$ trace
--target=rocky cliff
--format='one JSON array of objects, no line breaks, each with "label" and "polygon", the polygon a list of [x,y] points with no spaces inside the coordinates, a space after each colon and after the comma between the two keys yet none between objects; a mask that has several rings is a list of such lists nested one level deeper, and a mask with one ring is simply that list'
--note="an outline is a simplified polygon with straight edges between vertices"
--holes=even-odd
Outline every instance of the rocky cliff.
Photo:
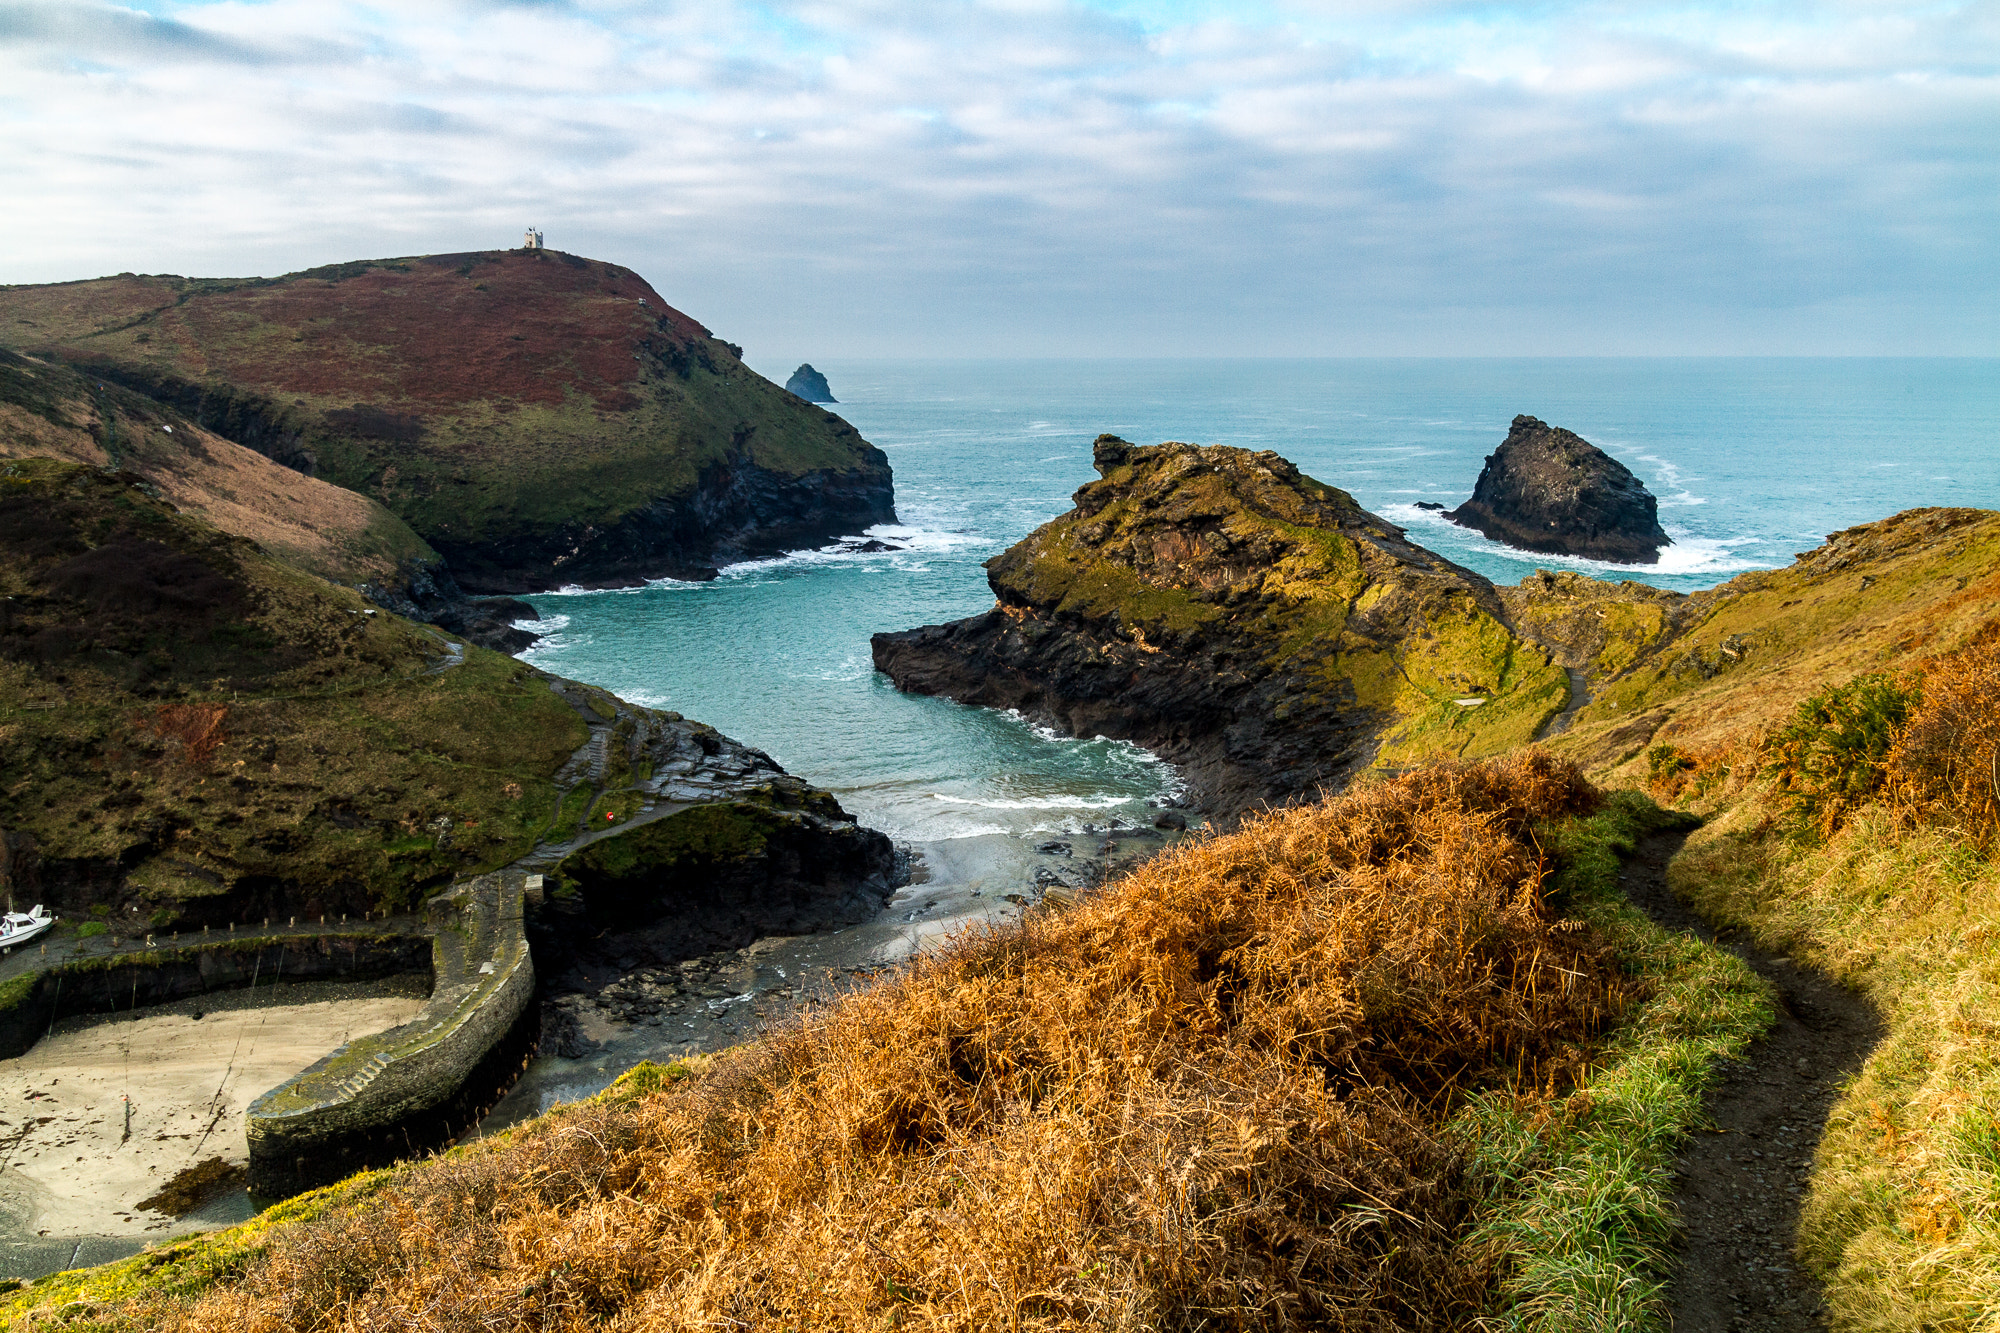
[{"label": "rocky cliff", "polygon": [[709,877],[741,882],[767,863],[781,892],[828,902],[787,905],[777,924],[872,911],[893,863],[886,839],[859,828],[828,798],[705,725],[635,707],[372,607],[359,593],[301,572],[251,543],[175,511],[132,476],[43,458],[0,462],[0,887],[24,906],[40,900],[73,919],[90,915],[162,929],[282,916],[401,911],[449,881],[541,855],[552,862],[575,850],[601,860],[627,831],[646,833],[631,861],[651,865],[652,825],[701,811],[732,826],[754,824],[781,856],[739,839],[704,862],[674,866],[683,892]]},{"label": "rocky cliff", "polygon": [[1076,734],[1133,738],[1183,766],[1212,807],[1228,811],[1338,785],[1370,763],[1394,768],[1432,755],[1483,755],[1529,739],[1567,699],[1564,671],[1511,632],[1499,597],[1487,581],[1406,540],[1400,531],[1273,453],[1175,443],[1141,448],[1105,435],[1093,450],[1100,479],[1075,493],[1075,507],[987,564],[996,606],[970,620],[874,637],[874,661],[900,688],[1031,713]]},{"label": "rocky cliff", "polygon": [[447,559],[459,585],[473,593],[511,593],[571,584],[616,585],[654,576],[709,577],[718,563],[824,541],[894,517],[887,459],[844,422],[749,371],[735,348],[668,304],[632,271],[553,250],[518,250],[346,263],[272,279],[216,280],[128,275],[86,282],[0,289],[0,345],[64,360],[99,380],[139,391],[211,432],[295,469],[377,499]]},{"label": "rocky cliff", "polygon": [[1657,519],[1657,501],[1629,469],[1574,433],[1524,415],[1516,417],[1504,442],[1485,462],[1470,500],[1444,516],[1497,541],[1525,550],[1633,564],[1657,564],[1660,549],[1671,543]]}]

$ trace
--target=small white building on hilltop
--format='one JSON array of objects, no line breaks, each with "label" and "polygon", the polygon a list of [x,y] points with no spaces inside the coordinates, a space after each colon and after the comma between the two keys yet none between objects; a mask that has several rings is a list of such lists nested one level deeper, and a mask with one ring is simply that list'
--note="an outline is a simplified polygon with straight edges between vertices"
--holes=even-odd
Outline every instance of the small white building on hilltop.
[{"label": "small white building on hilltop", "polygon": [[536,250],[544,248],[543,233],[537,229],[531,227],[526,231],[523,245],[523,249]]}]

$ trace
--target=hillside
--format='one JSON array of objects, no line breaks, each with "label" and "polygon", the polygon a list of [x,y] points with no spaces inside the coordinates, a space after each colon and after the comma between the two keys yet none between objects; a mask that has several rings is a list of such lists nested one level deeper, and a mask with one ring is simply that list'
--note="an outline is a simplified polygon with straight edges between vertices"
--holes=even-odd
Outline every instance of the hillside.
[{"label": "hillside", "polygon": [[614,585],[654,576],[707,577],[718,563],[824,541],[894,517],[888,461],[840,418],[775,386],[742,365],[739,351],[669,305],[631,270],[549,250],[520,250],[353,262],[265,280],[130,275],[58,285],[0,287],[0,346],[60,359],[157,400],[211,431],[294,468],[379,500],[447,559],[460,585],[470,592],[519,592],[572,583]]},{"label": "hillside", "polygon": [[329,581],[400,591],[435,576],[440,559],[406,524],[366,497],[298,473],[199,427],[181,414],[129,390],[84,376],[59,362],[39,360],[0,350],[0,458],[48,457],[96,467],[123,469],[148,483],[175,506]]},{"label": "hillside", "polygon": [[2000,607],[2000,515],[1988,510],[1917,509],[1834,534],[1786,568],[1747,573],[1709,590],[1685,596],[1631,583],[1612,584],[1572,575],[1539,574],[1501,592],[1514,625],[1588,678],[1589,699],[1551,746],[1578,759],[1601,780],[1645,781],[1650,750],[1666,744],[1693,755],[1713,752],[1770,732],[1810,694],[1864,673],[1896,668],[1965,638]]},{"label": "hillside", "polygon": [[[23,906],[39,899],[65,914],[115,914],[163,928],[292,914],[403,911],[454,877],[509,864],[544,843],[560,849],[590,816],[649,839],[624,862],[690,858],[690,841],[721,850],[692,859],[743,879],[738,863],[785,839],[784,892],[827,855],[826,893],[885,868],[887,841],[857,830],[831,799],[699,723],[630,706],[374,608],[357,592],[318,579],[153,497],[133,476],[43,458],[0,463],[0,877]],[[724,776],[663,802],[653,768],[672,775],[718,769]],[[600,826],[576,874],[618,857],[619,835]]]},{"label": "hillside", "polygon": [[75,1319],[102,1330],[300,1329],[421,1323],[424,1327],[909,1329],[1460,1329],[1527,1314],[1536,1328],[1635,1328],[1652,1306],[1668,1146],[1692,1126],[1706,1069],[1741,1050],[1765,997],[1736,960],[1651,931],[1615,903],[1616,850],[1649,825],[1643,802],[1604,803],[1571,767],[1532,755],[1512,762],[1438,767],[1321,804],[1253,818],[1234,835],[1182,844],[1086,902],[962,939],[892,978],[718,1056],[634,1069],[608,1094],[460,1149],[292,1200],[247,1226],[172,1243],[108,1268],[53,1275],[0,1300],[0,1313]]},{"label": "hillside", "polygon": [[1094,458],[1102,479],[1078,489],[1074,508],[987,563],[995,608],[956,624],[874,636],[875,663],[901,688],[1046,716],[1074,734],[1136,739],[1185,767],[1210,805],[1226,811],[1337,786],[1365,767],[1399,768],[1436,758],[1493,754],[1531,739],[1568,701],[1567,678],[1544,651],[1514,635],[1497,592],[1485,579],[1405,540],[1402,532],[1274,454],[1174,443],[1142,448],[1108,436],[1098,439]]}]

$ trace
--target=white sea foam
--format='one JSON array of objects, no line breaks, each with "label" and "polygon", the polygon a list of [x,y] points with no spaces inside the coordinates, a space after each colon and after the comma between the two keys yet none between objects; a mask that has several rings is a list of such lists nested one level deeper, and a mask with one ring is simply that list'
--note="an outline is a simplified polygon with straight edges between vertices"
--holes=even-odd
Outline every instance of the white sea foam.
[{"label": "white sea foam", "polygon": [[[1598,577],[1629,578],[1635,575],[1698,576],[1723,575],[1755,569],[1774,567],[1771,562],[1745,558],[1735,553],[1735,548],[1760,542],[1760,537],[1720,539],[1690,537],[1684,528],[1667,528],[1672,544],[1662,550],[1658,564],[1642,566],[1595,560],[1576,556],[1524,551],[1484,537],[1445,519],[1439,511],[1418,509],[1413,503],[1383,506],[1383,516],[1404,527],[1426,527],[1456,536],[1461,543],[1476,544],[1482,555],[1498,557],[1523,566],[1524,571],[1539,567],[1578,570]],[[1450,543],[1436,542],[1440,548]]]},{"label": "white sea foam", "polygon": [[587,588],[580,585],[568,584],[552,591],[533,594],[537,596],[566,596],[631,595],[658,589],[671,589],[676,588],[697,589],[705,586],[703,582],[662,578],[610,588]]},{"label": "white sea foam", "polygon": [[1655,454],[1644,453],[1635,455],[1639,460],[1652,465],[1660,490],[1672,489],[1673,494],[1660,500],[1661,507],[1684,507],[1708,504],[1706,497],[1696,495],[1687,488],[1686,482],[1702,480],[1700,476],[1686,477],[1678,465]]},{"label": "white sea foam", "polygon": [[[730,564],[720,571],[719,580],[741,581],[789,571],[836,565],[882,566],[890,563],[909,568],[907,561],[978,545],[982,539],[964,532],[894,524],[881,524],[868,528],[862,533],[819,548],[794,551],[773,557]],[[845,548],[873,539],[899,549],[884,551],[860,551]]]},{"label": "white sea foam", "polygon": [[931,793],[932,799],[954,805],[1001,810],[1045,810],[1062,809],[1091,810],[1108,809],[1144,799],[1135,795],[1097,793],[1089,796],[1061,795],[1007,799],[983,799],[959,797],[938,793]]}]

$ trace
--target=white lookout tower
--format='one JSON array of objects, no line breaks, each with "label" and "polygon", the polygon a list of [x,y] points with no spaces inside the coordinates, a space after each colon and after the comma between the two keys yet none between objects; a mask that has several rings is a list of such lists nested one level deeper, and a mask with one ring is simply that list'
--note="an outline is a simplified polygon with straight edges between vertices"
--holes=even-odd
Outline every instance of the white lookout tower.
[{"label": "white lookout tower", "polygon": [[543,233],[531,227],[526,231],[523,245],[523,249],[536,250],[544,248]]}]

